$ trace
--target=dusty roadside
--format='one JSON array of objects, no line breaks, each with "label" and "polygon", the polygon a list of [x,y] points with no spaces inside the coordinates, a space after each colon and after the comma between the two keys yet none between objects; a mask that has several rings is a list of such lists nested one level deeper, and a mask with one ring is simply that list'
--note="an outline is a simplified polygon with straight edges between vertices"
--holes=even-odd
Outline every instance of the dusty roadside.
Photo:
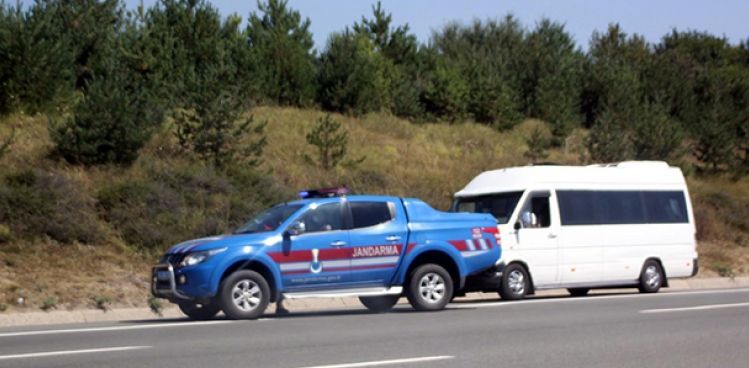
[{"label": "dusty roadside", "polygon": [[[149,320],[175,318],[184,318],[177,308],[169,306],[161,310],[161,315],[157,315],[148,308],[121,308],[104,311],[95,309],[86,309],[67,311],[0,313],[0,327],[26,326],[56,324],[100,322]],[[742,288],[749,287],[749,277],[723,278],[717,277],[715,278],[696,278],[680,280],[669,280],[671,286],[662,292],[710,289]],[[358,308],[363,308],[356,298],[337,298],[333,299],[312,299],[290,300],[285,304],[291,312],[306,312],[324,310],[336,310]],[[455,299],[456,301],[485,300],[494,300],[499,298],[495,293],[471,293],[464,297]],[[591,294],[602,293],[633,293],[633,289],[592,290]],[[564,289],[541,291],[536,295],[541,296],[567,295]],[[270,306],[266,314],[270,315],[274,314],[274,307]],[[404,298],[400,303],[406,303]]]}]

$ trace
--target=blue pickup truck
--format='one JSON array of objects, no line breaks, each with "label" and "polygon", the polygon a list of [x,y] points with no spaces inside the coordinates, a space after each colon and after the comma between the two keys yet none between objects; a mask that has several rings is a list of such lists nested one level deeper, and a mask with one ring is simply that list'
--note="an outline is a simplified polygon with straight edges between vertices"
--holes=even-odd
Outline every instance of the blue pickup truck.
[{"label": "blue pickup truck", "polygon": [[303,192],[304,199],[277,205],[260,214],[231,234],[187,241],[172,247],[152,270],[152,294],[177,304],[188,317],[195,319],[211,319],[221,310],[231,319],[253,319],[261,316],[269,303],[284,298],[357,296],[366,307],[373,311],[384,312],[392,308],[400,297],[405,295],[416,310],[442,310],[456,293],[464,289],[467,279],[491,270],[500,258],[501,247],[495,218],[488,214],[446,213],[435,210],[421,200],[385,196],[353,195],[349,196],[335,190]]}]

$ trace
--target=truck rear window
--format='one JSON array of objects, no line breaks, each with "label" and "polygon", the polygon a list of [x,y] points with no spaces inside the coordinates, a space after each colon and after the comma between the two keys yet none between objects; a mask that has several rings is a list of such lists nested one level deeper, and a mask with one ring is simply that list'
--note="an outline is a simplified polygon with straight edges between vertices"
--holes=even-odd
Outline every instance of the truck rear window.
[{"label": "truck rear window", "polygon": [[350,206],[351,210],[354,228],[360,228],[372,226],[387,222],[393,218],[393,214],[391,210],[391,206],[386,202],[350,202]]},{"label": "truck rear window", "polygon": [[458,198],[457,197],[450,211],[457,212],[491,213],[497,219],[498,224],[506,224],[509,220],[519,200],[523,193],[521,190],[517,192],[510,192],[493,194],[473,197]]}]

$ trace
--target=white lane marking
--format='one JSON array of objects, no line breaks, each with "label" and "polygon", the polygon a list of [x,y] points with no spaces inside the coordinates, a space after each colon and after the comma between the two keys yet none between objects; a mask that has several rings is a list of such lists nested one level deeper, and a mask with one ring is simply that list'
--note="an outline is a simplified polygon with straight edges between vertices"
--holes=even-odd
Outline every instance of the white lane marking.
[{"label": "white lane marking", "polygon": [[0,333],[0,338],[5,337],[30,336],[40,335],[59,334],[84,333],[89,332],[117,331],[126,330],[153,329],[175,327],[181,327],[196,326],[220,324],[232,323],[234,321],[203,321],[201,322],[166,323],[158,323],[143,325],[115,326],[99,327],[72,329],[48,330],[20,331],[16,332]]},{"label": "white lane marking", "polygon": [[627,294],[605,295],[592,295],[588,297],[578,298],[553,295],[546,299],[530,299],[515,301],[484,302],[464,303],[454,303],[449,305],[447,309],[469,309],[480,308],[503,307],[534,303],[569,303],[602,300],[624,298],[644,298],[664,296],[689,295],[716,294],[744,293],[749,292],[749,288],[743,288],[739,289],[712,290],[694,291],[669,292],[650,294]]},{"label": "white lane marking", "polygon": [[422,357],[375,361],[354,363],[348,363],[340,364],[305,367],[303,368],[350,368],[367,367],[391,365],[414,363],[429,362],[434,361],[452,359],[456,357],[452,356],[432,356],[430,357]]},{"label": "white lane marking", "polygon": [[671,308],[657,309],[641,310],[640,313],[645,314],[663,313],[674,312],[689,311],[706,310],[721,309],[743,307],[749,307],[749,303],[732,303],[730,304],[720,304],[704,305],[689,307]]},{"label": "white lane marking", "polygon": [[20,359],[29,358],[56,356],[94,353],[111,352],[135,350],[151,348],[151,346],[124,346],[122,347],[118,347],[98,348],[77,350],[57,351],[30,353],[7,355],[0,356],[0,360]]}]

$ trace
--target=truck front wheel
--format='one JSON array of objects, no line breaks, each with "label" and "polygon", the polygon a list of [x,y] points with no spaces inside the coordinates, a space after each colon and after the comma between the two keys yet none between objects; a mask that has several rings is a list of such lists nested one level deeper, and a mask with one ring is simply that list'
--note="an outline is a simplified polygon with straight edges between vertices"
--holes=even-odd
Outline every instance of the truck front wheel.
[{"label": "truck front wheel", "polygon": [[228,317],[232,319],[255,319],[261,316],[264,312],[268,305],[270,296],[270,289],[266,280],[259,273],[249,270],[241,270],[231,274],[221,283],[219,301],[221,308]]},{"label": "truck front wheel", "polygon": [[378,313],[382,313],[390,311],[400,298],[400,295],[384,295],[386,296],[363,297],[359,297],[360,302],[368,309],[373,312]]},{"label": "truck front wheel", "polygon": [[453,281],[449,273],[442,267],[436,264],[425,264],[418,267],[410,273],[406,293],[407,298],[414,309],[421,311],[434,311],[444,309],[452,298],[453,294]]}]

